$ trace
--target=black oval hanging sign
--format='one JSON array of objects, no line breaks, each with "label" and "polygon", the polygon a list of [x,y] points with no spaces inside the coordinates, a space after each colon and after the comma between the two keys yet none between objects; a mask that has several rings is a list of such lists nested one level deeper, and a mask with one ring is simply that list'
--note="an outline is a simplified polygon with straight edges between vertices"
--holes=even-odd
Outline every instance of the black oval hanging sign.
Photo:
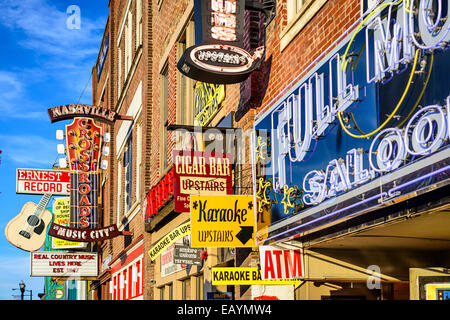
[{"label": "black oval hanging sign", "polygon": [[238,83],[244,81],[259,65],[264,53],[264,47],[259,47],[251,54],[242,48],[243,44],[243,30],[244,20],[245,0],[195,0],[194,5],[195,31],[197,45],[187,48],[180,59],[177,65],[178,70],[189,78],[208,83],[217,84],[225,84]]},{"label": "black oval hanging sign", "polygon": [[179,61],[177,66],[179,71],[188,77],[202,82],[218,84],[228,84],[242,82],[258,67],[264,52],[264,47],[259,48],[251,55],[243,49],[235,46],[218,44],[211,44],[207,45],[199,45],[193,46],[187,49]]}]

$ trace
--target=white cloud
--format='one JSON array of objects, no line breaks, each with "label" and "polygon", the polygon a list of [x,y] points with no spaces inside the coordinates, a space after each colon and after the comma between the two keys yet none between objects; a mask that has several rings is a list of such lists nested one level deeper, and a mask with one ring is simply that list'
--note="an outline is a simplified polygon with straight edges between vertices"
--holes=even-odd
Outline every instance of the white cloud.
[{"label": "white cloud", "polygon": [[[61,101],[61,104],[76,103],[81,93],[85,88],[81,103],[89,103],[91,99],[91,89],[90,78],[92,67],[95,65],[106,21],[105,17],[91,19],[83,14],[83,7],[81,7],[81,24],[80,29],[68,29],[66,22],[70,15],[66,12],[66,8],[58,8],[45,0],[1,0],[0,5],[0,23],[14,33],[17,40],[16,44],[28,51],[27,68],[15,65],[21,61],[12,61],[8,66],[9,70],[0,72],[0,95],[3,101],[0,105],[0,113],[7,117],[22,119],[47,119],[46,111],[47,107],[31,98],[31,90],[39,89],[39,83],[49,84],[54,83],[59,93],[63,93],[68,96],[70,101]],[[35,65],[30,67],[30,63]]]},{"label": "white cloud", "polygon": [[51,167],[57,155],[56,148],[56,141],[48,139],[35,135],[23,135],[19,136],[0,134],[0,144],[2,147],[2,156],[5,160],[8,159],[22,166],[28,166],[32,167],[37,166],[42,166]]}]

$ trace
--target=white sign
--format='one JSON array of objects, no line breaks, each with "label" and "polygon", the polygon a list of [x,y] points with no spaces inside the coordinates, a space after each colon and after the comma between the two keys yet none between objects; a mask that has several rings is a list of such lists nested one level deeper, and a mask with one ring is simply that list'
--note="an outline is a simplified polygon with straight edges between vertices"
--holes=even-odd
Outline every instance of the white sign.
[{"label": "white sign", "polygon": [[70,196],[70,173],[67,171],[39,169],[17,169],[16,182],[16,194],[36,194],[38,195],[49,194],[61,196]]},{"label": "white sign", "polygon": [[90,253],[80,252],[76,253],[56,252],[31,252],[31,276],[40,277],[48,276],[53,277],[98,277],[98,253]]},{"label": "white sign", "polygon": [[262,280],[300,279],[298,278],[304,278],[304,267],[303,250],[299,248],[293,249],[286,249],[270,246],[260,246],[259,249],[260,254],[261,276]]}]

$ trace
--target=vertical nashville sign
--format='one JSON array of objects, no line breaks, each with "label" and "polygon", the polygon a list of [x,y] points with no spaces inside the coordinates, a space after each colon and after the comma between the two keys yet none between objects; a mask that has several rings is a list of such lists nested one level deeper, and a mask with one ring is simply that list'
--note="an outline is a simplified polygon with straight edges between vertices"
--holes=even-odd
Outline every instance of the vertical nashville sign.
[{"label": "vertical nashville sign", "polygon": [[66,126],[66,132],[67,154],[70,162],[71,176],[71,197],[70,226],[73,228],[85,229],[98,227],[98,170],[100,153],[100,149],[102,142],[102,129],[94,123],[93,119],[89,118],[74,118],[73,123]]}]

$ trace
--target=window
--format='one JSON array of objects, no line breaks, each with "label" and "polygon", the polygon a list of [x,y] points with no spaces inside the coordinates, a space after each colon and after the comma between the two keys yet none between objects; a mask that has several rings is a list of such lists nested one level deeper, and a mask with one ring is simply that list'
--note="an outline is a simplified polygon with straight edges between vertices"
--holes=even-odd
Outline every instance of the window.
[{"label": "window", "polygon": [[287,0],[287,3],[288,23],[292,21],[300,11],[302,7],[304,2],[308,0]]},{"label": "window", "polygon": [[199,275],[201,276],[196,277],[196,300],[203,300],[203,275]]},{"label": "window", "polygon": [[131,209],[132,203],[132,180],[133,182],[132,167],[133,161],[132,154],[133,156],[132,147],[132,134],[130,134],[127,144],[125,153],[124,154],[124,158],[123,165],[125,172],[125,186],[124,190],[125,194],[125,213],[129,211]]},{"label": "window", "polygon": [[168,93],[169,87],[168,68],[167,64],[163,69],[160,78],[161,92],[160,115],[160,164],[161,162],[160,170],[160,174],[164,173],[168,165],[168,161],[167,157],[168,149],[167,145],[168,143],[168,135],[167,131],[168,119]]},{"label": "window", "polygon": [[140,185],[141,180],[142,164],[142,123],[139,123],[136,130],[137,141],[136,148],[136,193],[137,199],[139,202],[140,198],[140,191],[141,183]]},{"label": "window", "polygon": [[122,50],[119,46],[118,51],[118,92],[119,98],[122,90],[123,68],[122,70]]},{"label": "window", "polygon": [[171,282],[170,284],[166,285],[167,296],[168,300],[173,300],[173,286]]},{"label": "window", "polygon": [[125,73],[127,76],[131,67],[132,59],[132,15],[131,11],[129,11],[127,17],[127,22],[125,28]]},{"label": "window", "polygon": [[[185,125],[193,125],[193,93],[194,81],[177,71],[177,123]],[[189,21],[185,30],[179,40],[177,50],[177,61],[180,59],[186,48],[193,46],[195,44],[194,23],[193,21]]]},{"label": "window", "polygon": [[191,300],[191,279],[189,278],[182,280],[182,300]]},{"label": "window", "polygon": [[143,23],[142,12],[142,0],[137,0],[136,3],[136,50],[141,44],[142,46],[142,27]]},{"label": "window", "polygon": [[300,31],[305,27],[308,22],[312,19],[321,8],[328,0],[286,0],[287,19],[285,21],[285,26],[281,33],[280,48],[283,51]]}]

